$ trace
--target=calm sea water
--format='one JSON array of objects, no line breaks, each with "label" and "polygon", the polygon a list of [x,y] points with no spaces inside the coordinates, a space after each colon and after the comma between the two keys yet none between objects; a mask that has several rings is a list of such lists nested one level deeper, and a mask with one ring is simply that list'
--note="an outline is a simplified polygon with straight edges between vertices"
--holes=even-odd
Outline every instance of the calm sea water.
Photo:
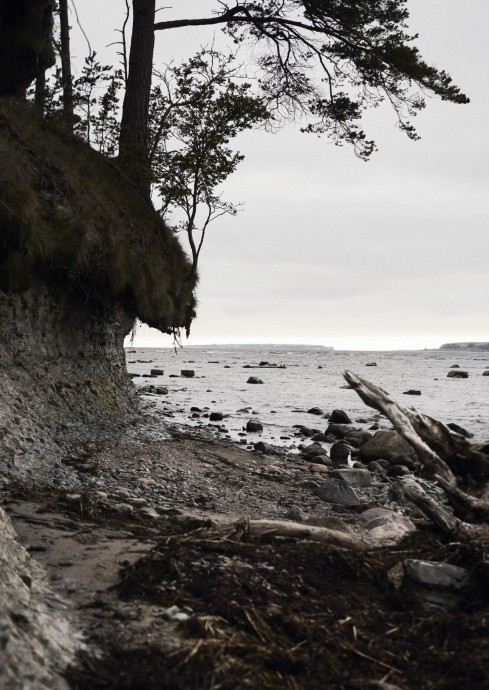
[{"label": "calm sea water", "polygon": [[[381,386],[405,406],[411,406],[446,423],[455,422],[475,434],[476,438],[489,438],[489,376],[481,376],[489,367],[489,352],[431,350],[378,352],[334,351],[321,348],[295,348],[291,346],[259,346],[222,346],[188,347],[175,351],[169,348],[127,348],[126,353],[128,372],[141,375],[133,380],[137,386],[152,384],[166,386],[170,392],[164,396],[147,396],[164,412],[173,416],[173,421],[189,425],[208,425],[208,418],[192,418],[191,406],[228,415],[222,423],[226,429],[223,434],[237,441],[248,418],[257,418],[265,425],[261,439],[293,447],[297,440],[293,438],[293,425],[300,424],[325,431],[327,420],[308,414],[307,409],[319,406],[325,413],[337,408],[345,410],[352,419],[372,419],[374,412],[365,406],[354,391],[344,388],[343,371],[348,369]],[[455,363],[470,374],[468,379],[447,378],[447,373]],[[258,366],[261,361],[276,364],[277,368],[249,369],[243,365]],[[162,368],[165,374],[156,378],[147,378],[151,368]],[[181,369],[194,369],[195,378],[180,377]],[[247,384],[249,376],[257,376],[263,380],[263,385]],[[408,389],[422,390],[420,397],[402,395]],[[378,366],[366,367],[374,361]],[[237,412],[249,407],[248,412]]]}]

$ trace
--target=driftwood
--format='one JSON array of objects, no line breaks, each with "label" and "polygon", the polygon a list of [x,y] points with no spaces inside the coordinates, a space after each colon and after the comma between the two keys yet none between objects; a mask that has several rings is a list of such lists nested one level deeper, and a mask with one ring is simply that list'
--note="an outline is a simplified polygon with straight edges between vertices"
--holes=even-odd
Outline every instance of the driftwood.
[{"label": "driftwood", "polygon": [[338,530],[283,520],[255,519],[243,519],[232,522],[220,523],[219,530],[242,529],[246,530],[253,536],[267,536],[290,537],[300,539],[307,539],[360,552],[374,548],[372,544],[366,542],[352,534]]},{"label": "driftwood", "polygon": [[345,379],[367,405],[379,411],[389,419],[396,430],[414,449],[421,464],[424,476],[436,481],[443,489],[452,510],[443,507],[426,494],[415,480],[400,480],[400,485],[406,496],[443,530],[456,539],[476,541],[486,553],[489,545],[489,446],[472,444],[464,437],[452,431],[442,423],[413,409],[405,408],[393,400],[390,395],[380,388],[347,370],[344,375]]}]

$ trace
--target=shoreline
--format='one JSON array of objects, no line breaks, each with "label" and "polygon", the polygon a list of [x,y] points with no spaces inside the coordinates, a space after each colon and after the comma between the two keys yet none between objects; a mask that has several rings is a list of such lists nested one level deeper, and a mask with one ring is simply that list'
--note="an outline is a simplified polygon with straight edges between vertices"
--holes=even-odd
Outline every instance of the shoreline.
[{"label": "shoreline", "polygon": [[[408,593],[398,593],[389,578],[391,569],[405,558],[467,562],[398,492],[396,478],[364,469],[372,477],[370,486],[352,488],[360,504],[344,505],[328,502],[316,492],[337,472],[353,469],[340,462],[328,467],[318,459],[273,448],[250,451],[213,433],[173,424],[161,430],[161,416],[145,408],[138,422],[122,431],[119,427],[77,440],[66,440],[64,466],[72,481],[37,490],[12,485],[1,501],[23,545],[44,570],[47,584],[59,602],[54,609],[71,625],[71,639],[79,648],[66,673],[70,690],[153,690],[164,687],[186,690],[197,676],[200,689],[210,690],[218,677],[223,688],[247,688],[260,679],[261,687],[313,690],[325,687],[350,689],[350,667],[358,668],[358,689],[378,684],[390,667],[404,690],[415,690],[420,680],[402,658],[406,651],[417,656],[423,678],[433,677],[433,657],[420,661],[424,643],[418,641],[420,626],[433,620],[433,612],[421,612]],[[366,552],[359,553],[337,545],[317,542],[312,535],[316,529],[343,541],[366,545]],[[251,532],[254,519],[267,519],[269,527],[263,535]],[[277,525],[296,525],[295,536],[276,536]],[[353,639],[351,629],[337,622],[350,619],[362,634]],[[472,669],[484,668],[485,661],[472,655]],[[419,480],[439,500],[439,490],[430,483]],[[480,632],[482,624],[477,617],[466,619]],[[385,635],[393,628],[403,629],[402,635]],[[450,640],[458,654],[462,639]],[[452,614],[436,612],[440,622]],[[414,617],[406,614],[405,606],[413,607]]]}]

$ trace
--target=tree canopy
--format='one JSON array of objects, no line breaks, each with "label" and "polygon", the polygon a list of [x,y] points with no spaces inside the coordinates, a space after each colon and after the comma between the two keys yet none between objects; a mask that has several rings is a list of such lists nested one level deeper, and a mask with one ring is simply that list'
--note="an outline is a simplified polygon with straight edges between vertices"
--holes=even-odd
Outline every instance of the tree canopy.
[{"label": "tree canopy", "polygon": [[367,159],[374,149],[374,142],[368,139],[359,122],[363,111],[387,100],[395,111],[400,128],[413,140],[418,137],[410,119],[425,106],[427,93],[455,103],[467,103],[468,99],[452,81],[449,75],[424,61],[414,43],[418,35],[409,33],[407,23],[409,16],[406,0],[263,0],[259,2],[226,2],[219,0],[212,16],[208,17],[155,22],[155,31],[175,29],[193,26],[221,26],[236,44],[252,47],[259,73],[259,87],[269,110],[279,118],[304,120],[303,131],[331,137],[336,143],[350,142],[359,158]]}]

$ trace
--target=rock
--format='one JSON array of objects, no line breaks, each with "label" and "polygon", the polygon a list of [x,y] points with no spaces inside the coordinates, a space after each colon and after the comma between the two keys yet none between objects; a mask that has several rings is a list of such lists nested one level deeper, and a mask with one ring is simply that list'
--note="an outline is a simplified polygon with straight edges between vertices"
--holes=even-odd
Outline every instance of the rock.
[{"label": "rock", "polygon": [[421,391],[419,390],[414,389],[410,389],[408,390],[403,392],[404,395],[421,395]]},{"label": "rock", "polygon": [[[417,468],[417,463],[410,457],[406,455],[397,455],[389,459],[388,462],[390,466],[397,465],[403,465],[409,469],[413,471]],[[388,467],[385,468],[388,469]]]},{"label": "rock", "polygon": [[382,475],[386,475],[386,468],[378,461],[372,461],[368,464],[368,468],[370,472]]},{"label": "rock", "polygon": [[322,483],[315,492],[315,495],[319,497],[322,500],[329,503],[351,507],[361,505],[360,500],[355,492],[343,479],[331,478]]},{"label": "rock", "polygon": [[369,362],[371,363],[366,363],[365,366],[368,367],[376,367],[377,365],[377,363],[375,362]]},{"label": "rock", "polygon": [[346,436],[345,441],[350,445],[356,448],[359,448],[371,438],[372,438],[372,434],[367,431],[356,430]]},{"label": "rock", "polygon": [[489,370],[487,370],[483,372],[482,375],[483,376],[489,376]]},{"label": "rock", "polygon": [[416,529],[411,520],[403,515],[387,509],[376,507],[367,510],[360,514],[359,519],[363,527],[369,531],[372,537],[379,539],[398,540]]},{"label": "rock", "polygon": [[325,454],[319,454],[321,455],[308,456],[307,460],[311,460],[313,464],[318,464],[326,466],[331,466],[332,462],[330,458]]},{"label": "rock", "polygon": [[330,458],[334,464],[341,464],[346,465],[348,461],[351,452],[349,446],[341,442],[336,442],[338,443],[334,443],[330,449]]},{"label": "rock", "polygon": [[325,432],[326,436],[330,434],[337,438],[341,439],[347,436],[352,433],[352,429],[350,426],[343,424],[334,424],[330,423],[327,428]]},{"label": "rock", "polygon": [[339,409],[334,409],[329,418],[330,424],[341,424],[341,425],[345,424],[347,425],[352,423],[352,422],[348,415],[343,410]]},{"label": "rock", "polygon": [[114,505],[114,509],[122,513],[131,513],[135,510],[134,509],[133,505],[126,503],[122,503],[122,502]]},{"label": "rock", "polygon": [[404,563],[404,576],[402,587],[424,611],[438,611],[447,612],[455,610],[463,601],[470,588],[470,576],[468,571],[464,568],[441,562],[406,559]]},{"label": "rock", "polygon": [[320,432],[316,432],[311,438],[311,440],[315,442],[328,442],[328,436]]},{"label": "rock", "polygon": [[202,413],[203,411],[202,409],[196,406],[192,406],[190,409],[191,412]]},{"label": "rock", "polygon": [[247,383],[250,384],[262,384],[264,383],[260,378],[255,376],[252,376],[248,378]]},{"label": "rock", "polygon": [[467,371],[465,371],[458,369],[460,370],[450,370],[447,375],[447,377],[454,378],[468,378],[469,375]]},{"label": "rock", "polygon": [[318,415],[316,416],[321,416],[325,413],[324,412],[321,408],[317,407],[312,407],[314,408],[310,408],[307,412],[307,414]]},{"label": "rock", "polygon": [[255,419],[250,419],[247,423],[246,427],[246,431],[251,432],[259,432],[263,430],[263,426],[262,423]]},{"label": "rock", "polygon": [[182,370],[181,371],[181,376],[183,377],[190,378],[195,376],[195,371],[193,370],[188,369],[184,369]]},{"label": "rock", "polygon": [[163,386],[159,386],[155,387],[155,392],[160,395],[166,395],[169,393],[169,389]]},{"label": "rock", "polygon": [[441,562],[430,561],[426,561],[415,559],[407,559],[404,561],[405,573],[413,582],[431,587],[439,587],[458,592],[463,591],[467,586],[469,582],[469,572],[464,568]]},{"label": "rock", "polygon": [[297,522],[305,522],[306,516],[301,509],[296,506],[291,507],[285,515],[286,519]]},{"label": "rock", "polygon": [[75,653],[81,642],[79,635],[72,627],[65,602],[61,601],[48,586],[46,575],[39,565],[18,542],[10,521],[5,513],[0,508],[0,688],[7,690],[67,690],[67,685],[60,677],[69,664],[74,662]]},{"label": "rock", "polygon": [[153,376],[159,376],[164,374],[164,370],[163,369],[155,368],[150,370],[150,374]]},{"label": "rock", "polygon": [[370,472],[365,469],[346,468],[344,469],[336,469],[332,471],[330,475],[332,478],[341,479],[351,486],[362,488],[370,487],[372,483]]},{"label": "rock", "polygon": [[416,455],[411,447],[396,431],[386,430],[378,430],[374,436],[361,446],[360,451],[360,457],[362,461],[370,462],[372,460],[377,460],[382,458],[387,459],[399,455],[406,455],[413,458]]},{"label": "rock", "polygon": [[449,423],[447,424],[448,428],[465,437],[466,438],[473,438],[474,434],[468,431],[462,427],[455,423]]},{"label": "rock", "polygon": [[150,518],[155,519],[159,517],[159,515],[155,509],[149,506],[144,506],[139,509],[140,514]]},{"label": "rock", "polygon": [[209,418],[210,421],[222,421],[224,418],[224,416],[222,412],[215,411],[210,413]]},{"label": "rock", "polygon": [[315,457],[321,455],[327,455],[327,451],[318,443],[314,443],[302,449],[301,454],[305,456],[310,458]]},{"label": "rock", "polygon": [[323,473],[328,472],[327,466],[324,464],[320,463],[316,463],[314,462],[309,465],[308,469],[312,472],[316,472]]},{"label": "rock", "polygon": [[460,365],[456,364],[452,365],[451,364],[450,369],[459,369],[460,367]]},{"label": "rock", "polygon": [[269,444],[262,441],[260,441],[254,444],[254,450],[257,451],[270,455],[277,454],[277,450],[272,446]]},{"label": "rock", "polygon": [[302,435],[306,437],[311,437],[311,438],[316,434],[316,430],[306,427],[301,426],[299,430]]},{"label": "rock", "polygon": [[407,466],[400,464],[396,465],[393,465],[387,469],[386,474],[387,477],[399,477],[406,476],[412,473],[412,472]]}]

